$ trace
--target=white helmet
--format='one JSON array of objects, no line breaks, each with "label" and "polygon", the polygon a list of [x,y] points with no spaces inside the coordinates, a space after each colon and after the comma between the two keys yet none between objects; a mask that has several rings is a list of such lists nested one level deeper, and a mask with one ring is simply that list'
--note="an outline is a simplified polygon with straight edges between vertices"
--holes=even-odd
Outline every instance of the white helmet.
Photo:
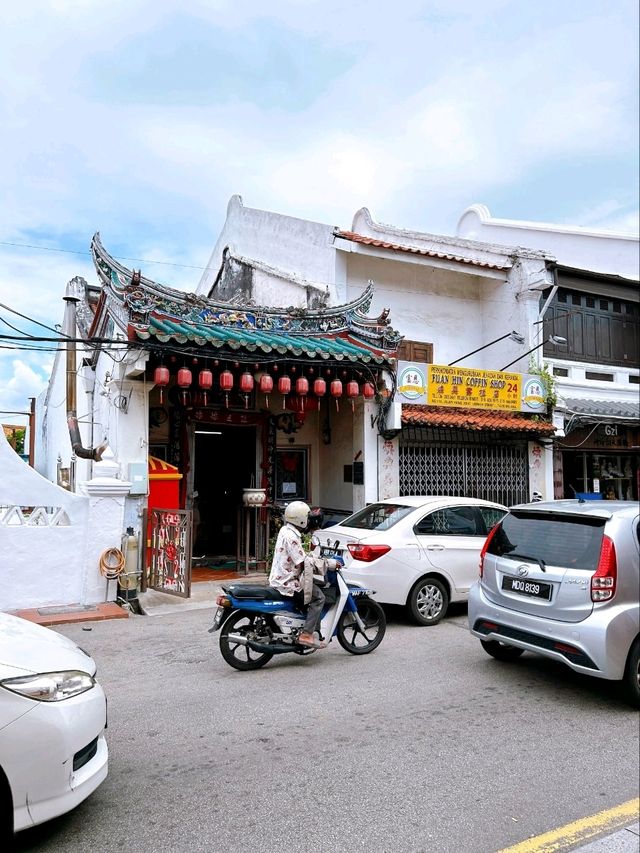
[{"label": "white helmet", "polygon": [[285,522],[289,523],[300,529],[305,529],[307,526],[310,509],[309,505],[302,501],[293,501],[287,505],[284,511],[284,518]]}]

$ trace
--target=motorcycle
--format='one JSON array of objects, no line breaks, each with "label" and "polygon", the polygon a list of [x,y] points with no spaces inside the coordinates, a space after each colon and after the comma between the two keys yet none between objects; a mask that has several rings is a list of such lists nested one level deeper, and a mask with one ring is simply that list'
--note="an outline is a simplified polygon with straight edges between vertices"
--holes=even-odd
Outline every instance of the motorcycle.
[{"label": "motorcycle", "polygon": [[[304,628],[305,613],[296,606],[292,598],[281,594],[271,586],[239,583],[222,586],[223,593],[216,598],[217,609],[209,634],[221,630],[219,642],[221,654],[228,664],[238,670],[253,670],[262,667],[276,654],[291,653],[303,656],[311,654],[318,649],[298,644],[297,638]],[[319,633],[321,638],[331,642],[335,637],[343,649],[354,655],[368,654],[380,645],[386,630],[386,619],[382,607],[369,596],[375,591],[347,583],[343,578],[339,559],[315,558],[316,577],[324,580],[323,590],[326,600],[322,615]]]}]

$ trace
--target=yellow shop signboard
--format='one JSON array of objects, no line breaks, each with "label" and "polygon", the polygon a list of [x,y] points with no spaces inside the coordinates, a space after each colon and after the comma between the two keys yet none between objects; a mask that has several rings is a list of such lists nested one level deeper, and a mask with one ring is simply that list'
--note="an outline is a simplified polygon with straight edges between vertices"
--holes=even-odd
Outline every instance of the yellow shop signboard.
[{"label": "yellow shop signboard", "polygon": [[503,371],[494,371],[443,365],[421,364],[399,361],[398,366],[398,382],[396,394],[402,402],[411,403],[504,411],[518,411],[541,412],[546,409],[546,389],[539,376]]}]

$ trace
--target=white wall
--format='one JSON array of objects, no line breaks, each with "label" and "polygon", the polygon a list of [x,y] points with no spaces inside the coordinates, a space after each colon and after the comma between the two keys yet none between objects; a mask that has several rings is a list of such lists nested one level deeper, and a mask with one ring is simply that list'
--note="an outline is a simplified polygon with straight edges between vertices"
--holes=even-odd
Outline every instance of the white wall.
[{"label": "white wall", "polygon": [[87,498],[72,494],[50,482],[24,463],[9,445],[3,433],[0,437],[0,516],[5,516],[12,507],[43,507],[61,509],[64,514],[63,524],[31,524],[25,513],[25,523],[19,523],[19,517],[13,513],[14,523],[0,524],[0,610],[24,609],[40,606],[80,602],[85,583],[85,557],[89,503]]},{"label": "white wall", "polygon": [[269,265],[305,278],[312,283],[333,284],[335,279],[334,256],[330,250],[333,240],[333,230],[332,226],[261,210],[245,207],[239,195],[233,195],[228,203],[226,220],[197,289],[198,294],[207,295],[220,269],[224,250],[228,247],[234,255],[257,260]]},{"label": "white wall", "polygon": [[[406,339],[432,342],[434,346],[434,363],[447,364],[514,329],[528,338],[537,331],[532,328],[525,303],[515,299],[515,284],[431,267],[422,263],[409,263],[352,253],[348,257],[349,287],[347,298],[353,299],[371,279],[374,283],[374,299],[369,313],[374,316],[385,308],[390,308],[391,323]],[[487,348],[462,362],[460,366],[498,369],[528,349],[507,339]]]},{"label": "white wall", "polygon": [[320,505],[336,509],[351,511],[353,504],[353,484],[344,482],[344,466],[352,464],[354,455],[353,430],[353,416],[350,403],[344,398],[339,399],[339,408],[337,412],[335,400],[328,393],[321,403],[320,422],[324,423],[328,406],[331,410],[331,444],[324,444],[321,440],[318,446],[318,452],[320,467],[319,487]]},{"label": "white wall", "polygon": [[639,277],[640,261],[639,241],[637,235],[595,230],[581,227],[493,218],[485,205],[475,203],[464,211],[457,225],[456,234],[460,237],[512,246],[521,246],[545,251],[556,257],[562,265],[635,279]]}]

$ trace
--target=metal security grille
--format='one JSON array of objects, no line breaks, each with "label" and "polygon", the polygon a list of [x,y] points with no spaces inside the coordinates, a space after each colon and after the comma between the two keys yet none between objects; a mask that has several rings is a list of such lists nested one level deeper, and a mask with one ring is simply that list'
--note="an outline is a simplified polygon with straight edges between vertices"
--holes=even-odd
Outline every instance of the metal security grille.
[{"label": "metal security grille", "polygon": [[409,443],[401,443],[399,461],[400,495],[443,495],[476,497],[494,501],[508,506],[528,501],[528,461],[526,444],[490,444],[460,445]]},{"label": "metal security grille", "polygon": [[149,512],[150,534],[150,545],[148,557],[149,565],[149,588],[186,598],[190,597],[191,577],[191,540],[192,514],[191,510],[165,509],[154,509]]}]

